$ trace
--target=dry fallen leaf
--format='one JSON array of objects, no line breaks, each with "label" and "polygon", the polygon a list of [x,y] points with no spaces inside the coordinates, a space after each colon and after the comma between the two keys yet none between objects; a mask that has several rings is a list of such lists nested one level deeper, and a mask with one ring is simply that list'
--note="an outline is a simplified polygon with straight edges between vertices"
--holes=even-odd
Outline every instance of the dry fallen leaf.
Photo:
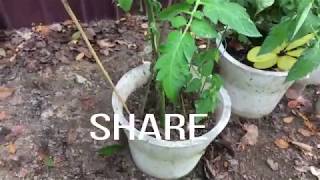
[{"label": "dry fallen leaf", "polygon": [[0,121],[2,121],[6,119],[7,117],[7,113],[4,111],[0,111]]},{"label": "dry fallen leaf", "polygon": [[273,160],[269,158],[267,159],[267,163],[272,170],[275,171],[279,170],[279,164]]},{"label": "dry fallen leaf", "polygon": [[316,176],[318,179],[319,180],[320,180],[320,169],[313,166],[310,167],[310,173],[311,171],[312,175]]},{"label": "dry fallen leaf", "polygon": [[283,118],[283,122],[289,124],[293,122],[294,118],[293,116],[291,116]]},{"label": "dry fallen leaf", "polygon": [[287,149],[289,147],[289,143],[285,140],[280,138],[281,139],[277,139],[273,142],[277,145],[276,146],[282,149]]},{"label": "dry fallen leaf", "polygon": [[298,131],[300,134],[306,137],[309,137],[313,135],[314,134],[310,131],[303,128],[299,128]]},{"label": "dry fallen leaf", "polygon": [[49,26],[41,25],[35,27],[35,31],[45,36],[48,36],[49,32],[50,34],[50,30]]},{"label": "dry fallen leaf", "polygon": [[3,100],[12,95],[15,90],[15,89],[12,88],[0,87],[0,100]]},{"label": "dry fallen leaf", "polygon": [[245,135],[241,138],[241,144],[246,145],[255,145],[257,143],[258,135],[259,134],[258,131],[258,127],[256,125],[252,124],[245,124],[243,128],[247,131]]},{"label": "dry fallen leaf", "polygon": [[2,48],[0,48],[0,57],[5,57],[6,55],[6,51]]},{"label": "dry fallen leaf", "polygon": [[84,58],[85,54],[82,52],[78,54],[75,59],[76,59],[76,61],[82,60]]},{"label": "dry fallen leaf", "polygon": [[100,48],[112,48],[116,46],[116,44],[111,42],[107,39],[101,39],[103,40],[98,40],[97,43],[98,44]]},{"label": "dry fallen leaf", "polygon": [[289,101],[287,105],[290,109],[294,109],[298,107],[300,105],[302,105],[296,100],[291,100],[293,101]]},{"label": "dry fallen leaf", "polygon": [[141,26],[142,29],[148,29],[148,23],[142,23]]},{"label": "dry fallen leaf", "polygon": [[299,111],[295,111],[295,113],[301,117],[304,121],[304,125],[312,132],[315,133],[317,131],[317,127],[309,120],[309,118],[300,112]]},{"label": "dry fallen leaf", "polygon": [[15,143],[14,145],[11,141],[8,146],[7,145],[8,151],[10,154],[15,154],[17,149],[16,148]]},{"label": "dry fallen leaf", "polygon": [[313,148],[313,147],[307,144],[295,141],[291,141],[291,143],[295,145],[301,149],[302,150],[303,150],[311,152]]}]

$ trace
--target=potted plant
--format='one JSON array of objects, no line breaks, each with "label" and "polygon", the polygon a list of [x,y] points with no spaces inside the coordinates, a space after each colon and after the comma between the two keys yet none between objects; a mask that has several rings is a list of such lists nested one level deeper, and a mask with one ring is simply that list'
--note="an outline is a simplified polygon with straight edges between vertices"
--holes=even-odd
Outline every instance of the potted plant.
[{"label": "potted plant", "polygon": [[231,97],[233,112],[243,117],[250,118],[260,118],[272,112],[286,91],[294,81],[305,76],[317,68],[320,63],[319,34],[320,21],[319,12],[319,1],[315,2],[311,0],[295,1],[270,1],[266,0],[258,1],[252,1],[246,0],[242,1],[236,0],[247,8],[252,18],[263,36],[259,38],[249,38],[232,32],[223,34],[227,37],[227,42],[223,44],[218,44],[222,57],[220,64],[220,72],[224,81],[224,85]]},{"label": "potted plant", "polygon": [[[166,130],[165,113],[184,114],[185,118],[189,113],[202,114],[209,114],[208,118],[196,118],[197,125],[215,123],[214,127],[209,127],[208,132],[200,133],[197,139],[178,140],[174,141],[160,140],[151,136],[146,136],[141,140],[129,140],[129,146],[134,161],[139,168],[146,173],[155,177],[169,179],[182,177],[191,171],[196,165],[205,151],[206,147],[212,142],[228,123],[231,111],[231,103],[227,92],[222,87],[222,82],[219,76],[213,72],[214,65],[218,60],[220,55],[216,48],[212,48],[208,45],[206,49],[201,49],[195,44],[200,40],[206,39],[209,45],[210,40],[217,37],[217,28],[221,27],[218,22],[231,28],[241,34],[252,37],[256,37],[260,35],[245,9],[238,4],[221,0],[188,0],[171,4],[166,8],[161,8],[161,4],[155,0],[144,0],[148,18],[150,40],[153,48],[153,60],[127,72],[117,83],[116,89],[121,98],[113,93],[112,102],[114,113],[120,115],[121,125],[129,125],[128,117],[124,116],[122,98],[125,102],[130,95],[143,86],[148,87],[145,91],[147,97],[156,99],[156,104],[151,108],[155,109],[156,119],[160,120],[159,124]],[[118,0],[119,6],[126,11],[130,10],[132,0]],[[135,127],[134,136],[138,137],[143,130]],[[143,106],[144,114],[149,113],[150,106]],[[161,26],[169,22],[171,27]],[[125,129],[126,134],[130,138],[130,132]],[[182,127],[188,130],[188,125]],[[159,26],[166,27],[160,30]],[[164,42],[159,41],[164,38]]]}]

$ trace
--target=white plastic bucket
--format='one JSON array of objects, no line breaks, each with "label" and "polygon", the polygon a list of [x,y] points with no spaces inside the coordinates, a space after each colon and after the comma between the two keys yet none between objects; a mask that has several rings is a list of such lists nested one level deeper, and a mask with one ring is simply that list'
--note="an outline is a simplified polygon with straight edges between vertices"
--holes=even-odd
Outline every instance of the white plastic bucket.
[{"label": "white plastic bucket", "polygon": [[228,53],[222,44],[219,46],[219,50],[221,53],[221,59],[219,63],[220,67],[220,73],[224,81],[224,86],[228,92],[231,98],[232,106],[232,112],[242,117],[251,118],[260,118],[271,113],[279,102],[285,93],[292,83],[293,82],[284,82],[287,76],[287,72],[277,72],[267,71],[255,69],[246,65],[235,59]]},{"label": "white plastic bucket", "polygon": [[[132,157],[137,166],[145,173],[158,178],[169,179],[179,178],[188,174],[196,165],[204,153],[207,146],[218,136],[228,123],[231,112],[231,104],[230,99],[227,93],[224,89],[220,89],[220,102],[216,110],[216,115],[215,119],[217,123],[215,127],[207,133],[200,137],[206,138],[206,140],[196,140],[174,141],[158,140],[148,135],[144,140],[129,140],[129,145]],[[144,63],[144,64],[126,73],[119,81],[116,86],[116,88],[123,100],[127,100],[128,96],[138,88],[143,86],[147,82],[150,75],[150,63]],[[113,93],[112,100],[113,112],[120,115],[120,120],[122,125],[128,125],[128,121],[123,114],[123,107],[117,96]],[[139,132],[136,128],[134,134],[136,138],[139,136]],[[125,130],[128,137],[129,135],[128,130]]]}]

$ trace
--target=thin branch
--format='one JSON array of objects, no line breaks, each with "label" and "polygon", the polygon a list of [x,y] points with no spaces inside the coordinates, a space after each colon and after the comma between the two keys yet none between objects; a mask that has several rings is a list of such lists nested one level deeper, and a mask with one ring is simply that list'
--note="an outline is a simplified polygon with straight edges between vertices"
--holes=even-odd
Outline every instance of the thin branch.
[{"label": "thin branch", "polygon": [[114,92],[122,104],[128,114],[130,114],[130,112],[125,102],[119,94],[109,74],[105,69],[96,53],[86,35],[77,18],[71,8],[67,0],[61,0],[61,1],[63,4],[65,9],[81,34],[81,35],[89,49],[89,50],[102,72],[107,80],[111,86]]}]

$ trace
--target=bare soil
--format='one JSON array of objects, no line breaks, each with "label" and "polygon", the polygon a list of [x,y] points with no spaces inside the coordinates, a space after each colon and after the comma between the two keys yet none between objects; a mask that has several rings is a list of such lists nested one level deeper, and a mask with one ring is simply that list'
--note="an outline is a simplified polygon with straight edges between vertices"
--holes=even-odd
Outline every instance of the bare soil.
[{"label": "bare soil", "polygon": [[[11,94],[0,92],[0,179],[6,180],[27,179],[155,179],[143,173],[136,167],[131,159],[129,150],[125,149],[113,156],[105,158],[98,155],[98,151],[102,146],[121,143],[126,144],[124,136],[122,141],[116,142],[111,139],[104,141],[94,141],[90,136],[90,131],[97,131],[89,122],[90,116],[96,113],[113,114],[111,106],[111,88],[105,81],[81,39],[74,43],[71,37],[76,31],[74,26],[69,21],[52,27],[40,26],[30,29],[23,29],[1,32],[0,47],[6,51],[5,57],[0,57],[0,87],[6,87],[15,91]],[[319,168],[319,113],[317,109],[320,87],[313,86],[304,91],[305,103],[297,102],[284,98],[273,113],[267,117],[257,120],[251,120],[232,116],[230,123],[217,140],[210,145],[198,166],[184,179],[283,179],[317,179],[310,171],[311,166]],[[145,18],[132,16],[124,18],[119,24],[115,21],[105,21],[93,22],[85,26],[97,51],[107,69],[115,82],[127,71],[140,64],[142,60],[148,60],[148,50],[145,46]],[[273,142],[280,138],[293,140],[313,146],[313,150],[309,152],[291,144],[287,148],[281,149]],[[247,133],[244,129],[245,123],[257,126],[259,135],[256,143],[250,145],[243,141],[243,136]],[[311,131],[312,126],[316,128],[312,135],[306,136],[297,131],[301,128]],[[293,116],[293,121],[285,124],[283,117]],[[308,123],[301,118],[301,113],[309,119]],[[105,125],[112,129],[112,122]],[[103,45],[99,40],[105,40]]]}]

